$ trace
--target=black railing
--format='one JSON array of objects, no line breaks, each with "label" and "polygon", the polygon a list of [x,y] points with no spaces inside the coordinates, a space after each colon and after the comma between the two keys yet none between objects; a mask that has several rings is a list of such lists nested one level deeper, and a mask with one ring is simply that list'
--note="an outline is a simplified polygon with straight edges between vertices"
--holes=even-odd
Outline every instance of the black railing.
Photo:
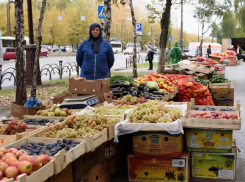
[{"label": "black railing", "polygon": [[[79,75],[79,66],[74,62],[66,62],[63,66],[62,61],[60,59],[59,64],[45,64],[41,69],[41,76],[46,75],[46,76],[48,75],[49,76],[49,80],[52,80],[52,75],[58,74],[61,80],[63,78],[63,74],[68,72],[69,73],[69,77],[71,77],[71,73],[75,71],[77,72],[77,75]],[[2,65],[0,65],[0,90],[2,89],[2,85],[4,81],[8,80],[9,81],[14,80],[14,87],[16,84],[16,69],[12,67],[10,68],[5,69],[7,70],[2,71]]]},{"label": "black railing", "polygon": [[[133,66],[133,56],[129,56],[131,57],[126,58],[126,68]],[[138,55],[137,58],[137,64],[144,63],[145,61],[145,56]]]}]

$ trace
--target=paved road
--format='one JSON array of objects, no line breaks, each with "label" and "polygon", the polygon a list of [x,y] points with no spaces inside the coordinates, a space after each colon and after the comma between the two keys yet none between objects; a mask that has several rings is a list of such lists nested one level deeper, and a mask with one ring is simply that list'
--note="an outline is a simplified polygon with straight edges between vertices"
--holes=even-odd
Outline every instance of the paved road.
[{"label": "paved road", "polygon": [[[47,64],[57,64],[58,67],[59,65],[59,60],[62,60],[63,62],[63,66],[65,63],[69,63],[76,62],[76,56],[74,55],[66,56],[68,55],[54,55],[56,56],[45,57],[41,57],[40,60],[40,68]],[[112,70],[119,69],[125,69],[126,65],[125,61],[127,57],[130,57],[127,55],[123,55],[123,53],[119,53],[121,54],[115,54],[115,62],[113,68],[112,66]],[[0,63],[2,66],[2,70],[4,71],[7,69],[15,67],[15,60],[12,60],[8,61],[0,62]],[[5,86],[6,87],[12,86],[14,85],[13,79],[10,81],[7,80],[2,83],[3,90]],[[42,75],[42,81],[48,81],[49,79],[49,75]],[[52,74],[52,80],[59,79],[59,75],[56,73],[57,74]],[[68,71],[67,73],[64,73],[63,78],[68,77],[69,75]],[[76,70],[74,70],[71,74],[72,76],[76,75]],[[146,53],[142,52],[144,53],[140,53],[141,56],[146,56]],[[157,61],[158,56],[155,56],[154,62],[155,61]],[[5,78],[10,76],[6,74]],[[12,69],[8,70],[11,71],[11,70]]]}]

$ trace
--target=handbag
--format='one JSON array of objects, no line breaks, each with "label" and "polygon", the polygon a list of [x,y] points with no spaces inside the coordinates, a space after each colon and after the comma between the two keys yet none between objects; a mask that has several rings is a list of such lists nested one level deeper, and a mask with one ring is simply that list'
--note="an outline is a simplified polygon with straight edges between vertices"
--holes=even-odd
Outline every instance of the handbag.
[{"label": "handbag", "polygon": [[145,62],[149,61],[148,60],[148,54],[145,58]]}]

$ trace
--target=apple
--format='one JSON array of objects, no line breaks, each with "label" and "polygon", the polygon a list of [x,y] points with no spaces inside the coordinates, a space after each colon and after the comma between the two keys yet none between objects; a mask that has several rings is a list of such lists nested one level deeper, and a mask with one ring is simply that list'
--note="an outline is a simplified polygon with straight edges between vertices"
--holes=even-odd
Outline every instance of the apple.
[{"label": "apple", "polygon": [[49,156],[45,154],[43,154],[38,157],[41,161],[43,166],[50,162],[50,160],[51,160]]},{"label": "apple", "polygon": [[4,181],[8,181],[10,179],[7,177],[5,177],[0,180]]},{"label": "apple", "polygon": [[4,161],[9,157],[16,157],[15,154],[11,153],[7,153],[3,156],[2,160]]},{"label": "apple", "polygon": [[33,159],[33,157],[28,155],[22,155],[21,157],[20,155],[19,161],[29,161],[30,163],[31,159]]},{"label": "apple", "polygon": [[11,178],[16,178],[18,176],[19,172],[19,171],[16,167],[12,166],[11,166],[7,168],[5,172],[6,177]]},{"label": "apple", "polygon": [[17,159],[19,159],[20,156],[24,155],[28,155],[28,153],[27,152],[23,150],[19,150],[16,154]]},{"label": "apple", "polygon": [[4,153],[2,152],[0,152],[0,158],[1,160],[4,155]]},{"label": "apple", "polygon": [[42,163],[40,159],[38,158],[33,158],[31,161],[32,166],[32,170],[35,171],[36,171],[42,167]]},{"label": "apple", "polygon": [[19,161],[15,161],[13,162],[8,166],[13,166],[17,168],[18,168]]},{"label": "apple", "polygon": [[7,153],[7,150],[4,148],[0,148],[0,152],[4,153],[3,154]]},{"label": "apple", "polygon": [[18,168],[21,173],[27,173],[27,174],[31,172],[32,170],[32,166],[30,162],[28,161],[21,161],[20,163],[19,161]]},{"label": "apple", "polygon": [[18,152],[18,149],[14,148],[10,148],[9,150],[8,148],[8,152],[15,154]]},{"label": "apple", "polygon": [[0,170],[4,173],[7,168],[8,168],[8,164],[4,162],[0,162]]},{"label": "apple", "polygon": [[14,157],[9,157],[4,161],[9,165],[13,162],[17,161],[18,160]]}]

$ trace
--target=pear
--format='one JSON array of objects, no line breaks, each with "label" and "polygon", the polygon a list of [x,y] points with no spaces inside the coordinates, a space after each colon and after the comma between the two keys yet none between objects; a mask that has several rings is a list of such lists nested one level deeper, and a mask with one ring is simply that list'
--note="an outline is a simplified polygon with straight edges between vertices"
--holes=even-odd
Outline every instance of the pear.
[{"label": "pear", "polygon": [[38,110],[40,111],[37,111],[37,115],[41,115],[42,114],[42,110]]},{"label": "pear", "polygon": [[57,108],[60,109],[60,108],[56,105],[52,107],[52,109],[54,112]]},{"label": "pear", "polygon": [[41,115],[42,116],[48,116],[48,111],[43,111]]},{"label": "pear", "polygon": [[56,108],[55,111],[55,115],[58,116],[60,115],[61,110],[58,108]]},{"label": "pear", "polygon": [[60,114],[60,116],[66,117],[67,115],[68,114],[64,111],[61,111]]},{"label": "pear", "polygon": [[49,111],[48,116],[55,116],[55,113],[54,112],[50,112]]}]

